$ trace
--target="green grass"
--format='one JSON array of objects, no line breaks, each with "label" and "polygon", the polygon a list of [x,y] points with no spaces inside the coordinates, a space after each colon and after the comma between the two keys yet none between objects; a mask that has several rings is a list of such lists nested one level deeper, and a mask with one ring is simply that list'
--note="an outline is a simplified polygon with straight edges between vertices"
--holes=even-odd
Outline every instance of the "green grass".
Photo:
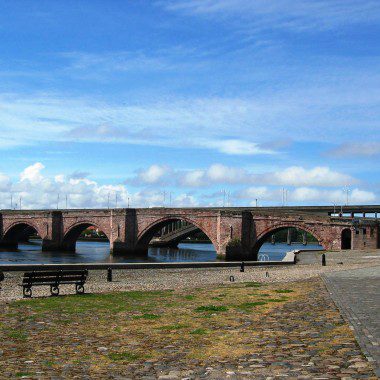
[{"label": "green grass", "polygon": [[286,289],[278,289],[274,291],[277,293],[292,293],[293,291],[294,290]]},{"label": "green grass", "polygon": [[51,367],[55,365],[53,364],[57,364],[53,361],[51,360],[47,360],[43,362],[44,365],[48,367]]},{"label": "green grass", "polygon": [[196,329],[190,332],[190,334],[195,335],[204,335],[208,333],[209,332],[205,329],[199,328],[197,329]]},{"label": "green grass", "polygon": [[133,361],[141,358],[145,356],[140,355],[140,354],[128,351],[123,351],[125,352],[119,352],[109,353],[107,357],[113,361]]},{"label": "green grass", "polygon": [[20,330],[13,330],[8,333],[8,336],[9,338],[18,340],[25,341],[27,340],[28,336],[24,331]]},{"label": "green grass", "polygon": [[246,302],[242,304],[238,305],[237,306],[238,309],[241,309],[247,311],[253,310],[251,309],[258,306],[262,306],[267,304],[267,302],[265,301],[258,301],[254,302]]},{"label": "green grass", "polygon": [[52,311],[62,314],[80,314],[90,312],[104,313],[106,314],[110,313],[115,314],[122,312],[140,310],[149,308],[151,303],[153,307],[157,300],[163,297],[172,297],[172,291],[130,291],[111,294],[85,294],[81,296],[73,295],[54,297],[49,297],[38,299],[33,299],[16,301],[10,305],[14,311],[26,307],[31,309],[35,313],[42,315]]},{"label": "green grass", "polygon": [[261,283],[255,282],[247,282],[246,284],[245,282],[245,287],[261,287],[262,285]]},{"label": "green grass", "polygon": [[180,323],[176,324],[163,326],[156,328],[159,330],[168,331],[172,331],[181,329],[189,327],[190,326],[183,324],[179,324]]},{"label": "green grass", "polygon": [[288,301],[287,300],[288,298],[286,297],[282,297],[284,298],[276,299],[266,299],[266,302],[271,302],[275,303]]},{"label": "green grass", "polygon": [[159,315],[153,314],[146,314],[148,313],[137,316],[133,316],[133,319],[146,319],[150,320],[159,319],[160,317]]},{"label": "green grass", "polygon": [[14,375],[19,378],[26,376],[24,377],[27,377],[34,375],[32,374],[34,373],[26,372],[18,372]]},{"label": "green grass", "polygon": [[200,306],[195,309],[195,311],[200,312],[219,312],[226,311],[229,309],[225,306],[209,305],[203,305],[205,306]]}]

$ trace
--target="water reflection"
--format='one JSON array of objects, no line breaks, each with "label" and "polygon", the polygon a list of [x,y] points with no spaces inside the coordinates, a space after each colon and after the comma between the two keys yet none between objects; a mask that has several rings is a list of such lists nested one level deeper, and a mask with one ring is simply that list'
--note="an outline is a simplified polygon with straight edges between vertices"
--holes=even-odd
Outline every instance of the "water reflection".
[{"label": "water reflection", "polygon": [[[57,252],[41,251],[41,241],[34,241],[28,244],[20,244],[18,250],[0,250],[0,264],[55,263],[77,263],[102,262],[106,263],[131,262],[171,262],[214,261],[218,260],[216,256],[215,250],[212,244],[195,244],[183,243],[179,244],[178,249],[170,248],[149,248],[148,257],[143,257],[139,256],[133,257],[109,256],[109,242],[87,242],[83,241],[77,242],[77,248],[76,252]],[[291,246],[279,243],[273,245],[269,243],[265,243],[261,248],[260,253],[266,253],[270,260],[282,260],[286,252],[295,249],[299,249],[306,248],[301,244],[292,244]],[[320,246],[311,244],[306,247],[309,249],[320,249]]]}]

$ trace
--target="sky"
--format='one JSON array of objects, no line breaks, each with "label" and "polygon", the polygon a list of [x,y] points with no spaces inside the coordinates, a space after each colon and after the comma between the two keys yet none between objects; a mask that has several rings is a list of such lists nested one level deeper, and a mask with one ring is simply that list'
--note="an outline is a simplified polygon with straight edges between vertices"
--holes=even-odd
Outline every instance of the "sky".
[{"label": "sky", "polygon": [[376,0],[162,0],[153,1],[103,0],[72,0],[59,1],[5,0],[0,2],[0,208],[40,209],[45,208],[187,206],[234,206],[379,204],[380,196],[380,2]]}]

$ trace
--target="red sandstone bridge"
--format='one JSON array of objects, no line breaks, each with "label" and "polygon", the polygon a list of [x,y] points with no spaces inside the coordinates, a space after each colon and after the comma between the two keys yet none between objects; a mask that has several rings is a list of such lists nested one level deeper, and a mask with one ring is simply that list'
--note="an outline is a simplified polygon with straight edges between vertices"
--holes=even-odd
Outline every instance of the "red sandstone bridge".
[{"label": "red sandstone bridge", "polygon": [[213,244],[218,255],[230,259],[257,259],[257,254],[262,244],[272,235],[282,229],[296,228],[311,233],[326,250],[357,249],[375,249],[380,247],[380,222],[377,218],[380,206],[375,206],[346,206],[342,208],[325,206],[295,207],[222,208],[167,208],[113,209],[51,210],[0,210],[0,247],[16,248],[18,243],[29,234],[38,234],[42,240],[42,250],[74,251],[77,240],[83,231],[90,226],[96,226],[105,233],[110,243],[111,254],[146,254],[150,240],[165,228],[181,220],[191,227],[187,232],[201,230]]}]

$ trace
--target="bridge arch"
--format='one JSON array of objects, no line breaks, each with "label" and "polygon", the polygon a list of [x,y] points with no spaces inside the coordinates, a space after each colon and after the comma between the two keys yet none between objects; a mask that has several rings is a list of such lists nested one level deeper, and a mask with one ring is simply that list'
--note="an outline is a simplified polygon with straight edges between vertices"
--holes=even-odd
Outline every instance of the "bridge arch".
[{"label": "bridge arch", "polygon": [[29,221],[18,221],[11,224],[4,232],[2,243],[3,245],[8,247],[17,249],[19,242],[23,241],[27,241],[31,235],[36,234],[42,238],[43,238],[43,234],[39,230],[38,226],[33,223]]},{"label": "bridge arch", "polygon": [[103,228],[99,225],[89,220],[83,221],[77,222],[71,225],[67,228],[62,240],[62,249],[66,251],[75,251],[77,242],[81,234],[88,228],[92,226],[96,227],[104,233],[109,242],[110,240],[108,231]]},{"label": "bridge arch", "polygon": [[259,251],[262,245],[269,239],[271,235],[276,234],[274,233],[290,228],[294,228],[306,232],[310,233],[318,242],[324,249],[328,249],[328,245],[317,230],[305,224],[288,222],[283,223],[277,223],[269,228],[265,230],[258,235],[255,243],[253,249],[253,253],[254,257],[257,257]]},{"label": "bridge arch", "polygon": [[158,219],[151,223],[147,226],[139,233],[137,237],[136,250],[142,253],[146,253],[148,249],[149,243],[155,235],[164,227],[169,225],[174,222],[183,221],[188,223],[196,227],[200,231],[206,235],[213,245],[216,252],[217,252],[217,242],[213,238],[211,234],[202,224],[195,220],[181,215],[172,215]]}]

